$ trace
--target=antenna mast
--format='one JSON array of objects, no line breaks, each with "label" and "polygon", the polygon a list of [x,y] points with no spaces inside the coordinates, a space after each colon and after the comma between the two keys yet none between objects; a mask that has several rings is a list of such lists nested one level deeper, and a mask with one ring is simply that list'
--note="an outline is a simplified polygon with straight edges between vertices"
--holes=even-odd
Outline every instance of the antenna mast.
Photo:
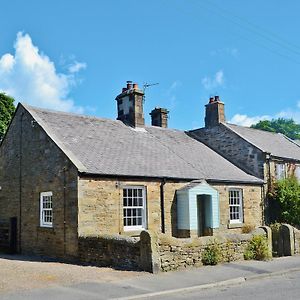
[{"label": "antenna mast", "polygon": [[145,102],[145,93],[146,89],[152,86],[158,85],[160,83],[149,83],[145,82],[143,86],[143,92],[144,94],[143,99]]}]

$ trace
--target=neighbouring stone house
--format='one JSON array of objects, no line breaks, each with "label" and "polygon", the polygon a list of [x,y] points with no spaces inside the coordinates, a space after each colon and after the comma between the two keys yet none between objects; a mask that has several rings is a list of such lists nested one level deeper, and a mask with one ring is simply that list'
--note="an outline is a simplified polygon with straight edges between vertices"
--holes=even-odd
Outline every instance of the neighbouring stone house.
[{"label": "neighbouring stone house", "polygon": [[[247,173],[262,179],[265,183],[264,188],[264,195],[267,196],[267,192],[271,190],[275,181],[293,175],[300,179],[300,148],[298,144],[284,135],[231,124],[226,122],[224,104],[217,95],[216,97],[211,97],[209,102],[206,106],[205,127],[188,132],[190,136],[202,142]],[[268,219],[272,219],[272,215],[267,216]],[[266,200],[265,205],[269,206]]]},{"label": "neighbouring stone house", "polygon": [[143,102],[143,92],[129,82],[117,97],[118,119],[112,120],[53,111],[32,107],[19,103],[9,128],[0,146],[0,220],[6,220],[16,216],[18,224],[18,251],[25,253],[31,253],[64,258],[78,258],[78,242],[81,237],[93,237],[108,234],[131,236],[138,236],[144,229],[176,237],[183,237],[209,235],[226,232],[240,232],[243,224],[258,226],[262,224],[262,180],[245,172],[202,143],[189,136],[186,132],[167,128],[167,109],[155,108],[151,113],[153,126],[144,125]]}]

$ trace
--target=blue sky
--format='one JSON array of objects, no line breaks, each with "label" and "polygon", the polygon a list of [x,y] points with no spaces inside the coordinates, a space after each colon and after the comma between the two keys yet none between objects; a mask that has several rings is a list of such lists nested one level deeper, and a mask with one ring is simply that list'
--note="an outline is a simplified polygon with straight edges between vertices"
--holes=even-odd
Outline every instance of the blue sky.
[{"label": "blue sky", "polygon": [[295,0],[286,1],[194,0],[106,0],[69,0],[21,1],[10,0],[1,2],[0,35],[0,89],[14,96],[16,100],[33,105],[109,118],[116,118],[115,97],[129,79],[142,85],[146,82],[160,84],[146,89],[145,114],[146,122],[150,123],[149,113],[156,105],[170,109],[170,128],[189,129],[203,126],[204,106],[211,95],[218,94],[225,103],[227,120],[239,124],[248,125],[262,118],[291,117],[300,123],[300,20],[299,16],[300,2]]}]

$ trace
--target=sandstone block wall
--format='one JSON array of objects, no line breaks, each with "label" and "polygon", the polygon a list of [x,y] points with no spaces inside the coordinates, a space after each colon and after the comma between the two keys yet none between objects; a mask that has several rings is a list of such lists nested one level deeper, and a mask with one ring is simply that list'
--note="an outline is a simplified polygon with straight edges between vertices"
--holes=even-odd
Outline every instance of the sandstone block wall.
[{"label": "sandstone block wall", "polygon": [[93,264],[100,266],[109,266],[126,269],[132,270],[136,270],[140,269],[140,242],[138,238],[127,237],[123,236],[111,235],[102,235],[104,236],[84,237],[79,237],[79,250],[78,252],[80,261]]},{"label": "sandstone block wall", "polygon": [[216,243],[221,251],[221,262],[226,262],[244,259],[244,253],[248,245],[254,234],[266,236],[265,230],[258,229],[252,234],[230,234],[214,237],[203,237],[191,239],[180,239],[172,237],[166,234],[158,234],[147,231],[142,232],[140,238],[136,238],[114,235],[106,235],[90,237],[79,237],[79,257],[80,261],[90,263],[101,266],[109,266],[133,270],[143,270],[154,273],[162,271],[169,271],[192,266],[203,266],[202,260],[203,254],[207,246]]},{"label": "sandstone block wall", "polygon": [[[20,106],[0,149],[0,219],[7,221],[12,217],[17,217],[18,227],[18,250],[26,253],[43,254],[56,257],[73,257],[77,255],[77,174],[76,168],[33,119],[23,108]],[[46,228],[40,227],[40,192],[53,191],[53,228]]]},{"label": "sandstone block wall", "polygon": [[205,128],[194,131],[190,133],[191,136],[199,140],[211,148],[248,173],[260,178],[263,178],[264,174],[264,167],[265,157],[262,151],[244,140],[241,137],[230,130],[222,124],[209,128]]},{"label": "sandstone block wall", "polygon": [[300,254],[300,230],[299,230],[295,228],[294,229],[294,235],[295,241],[295,245],[294,250],[295,248],[295,254]]},{"label": "sandstone block wall", "polygon": [[[161,206],[160,193],[161,181],[157,181],[151,180],[147,181],[131,180],[122,180],[107,178],[80,178],[78,183],[79,195],[79,201],[78,230],[79,236],[90,236],[108,234],[125,234],[134,236],[138,236],[141,232],[126,232],[123,228],[123,187],[128,186],[146,186],[147,230],[159,233],[162,229],[161,218]],[[213,184],[211,185],[219,191],[220,199],[220,228],[214,231],[218,233],[229,231],[234,232],[241,232],[242,225],[250,225],[255,227],[262,225],[262,220],[263,208],[261,196],[261,187],[249,185],[231,185]],[[164,184],[164,212],[165,233],[171,236],[178,236],[177,227],[177,215],[176,190],[187,184],[187,182],[168,182]],[[229,228],[229,188],[241,188],[243,191],[243,202],[244,223],[236,228]]]},{"label": "sandstone block wall", "polygon": [[[160,263],[161,271],[169,271],[192,266],[199,266],[203,265],[202,258],[206,247],[211,244],[217,244],[221,252],[221,262],[226,262],[244,259],[244,253],[252,237],[252,234],[239,234],[211,237],[202,237],[195,239],[178,239],[160,234],[158,240],[158,251],[160,259]],[[260,235],[266,235],[262,230]]]},{"label": "sandstone block wall", "polygon": [[[79,195],[79,209],[78,224],[79,236],[89,236],[107,234],[120,234],[139,235],[140,232],[124,232],[123,225],[123,202],[122,198],[124,186],[146,186],[147,217],[148,223],[147,229],[156,232],[161,232],[161,214],[160,191],[161,181],[118,180],[114,180],[110,178],[80,178],[78,183]],[[239,188],[243,189],[243,200],[244,224],[248,225],[257,226],[262,225],[262,219],[263,209],[261,195],[261,187],[248,185],[215,185],[211,185],[218,190],[220,195],[220,227],[216,232],[223,232],[228,230],[229,224],[229,202],[228,197],[230,188]],[[177,236],[177,223],[176,190],[187,184],[187,182],[166,182],[164,185],[165,233],[169,235]],[[235,228],[229,229],[233,232],[241,232],[242,223],[239,228]]]}]

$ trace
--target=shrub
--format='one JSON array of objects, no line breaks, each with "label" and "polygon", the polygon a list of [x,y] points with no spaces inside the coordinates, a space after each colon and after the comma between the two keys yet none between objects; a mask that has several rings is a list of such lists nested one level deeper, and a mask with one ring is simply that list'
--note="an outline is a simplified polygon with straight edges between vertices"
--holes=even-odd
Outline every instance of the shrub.
[{"label": "shrub", "polygon": [[221,258],[221,251],[220,247],[218,243],[214,243],[209,245],[204,249],[204,251],[202,255],[202,263],[205,265],[215,265],[220,262]]},{"label": "shrub", "polygon": [[256,260],[266,260],[270,258],[269,255],[268,243],[266,237],[265,237],[261,235],[255,235],[257,236],[253,236],[246,249],[244,253],[244,259],[247,260],[255,259]]},{"label": "shrub", "polygon": [[295,226],[300,225],[300,185],[296,177],[290,177],[286,179],[280,180],[276,183],[274,192],[273,199],[278,202],[281,210],[280,215],[280,221],[291,224]]},{"label": "shrub", "polygon": [[244,234],[252,232],[255,228],[255,226],[251,225],[243,225],[242,229],[242,233],[244,233]]}]

